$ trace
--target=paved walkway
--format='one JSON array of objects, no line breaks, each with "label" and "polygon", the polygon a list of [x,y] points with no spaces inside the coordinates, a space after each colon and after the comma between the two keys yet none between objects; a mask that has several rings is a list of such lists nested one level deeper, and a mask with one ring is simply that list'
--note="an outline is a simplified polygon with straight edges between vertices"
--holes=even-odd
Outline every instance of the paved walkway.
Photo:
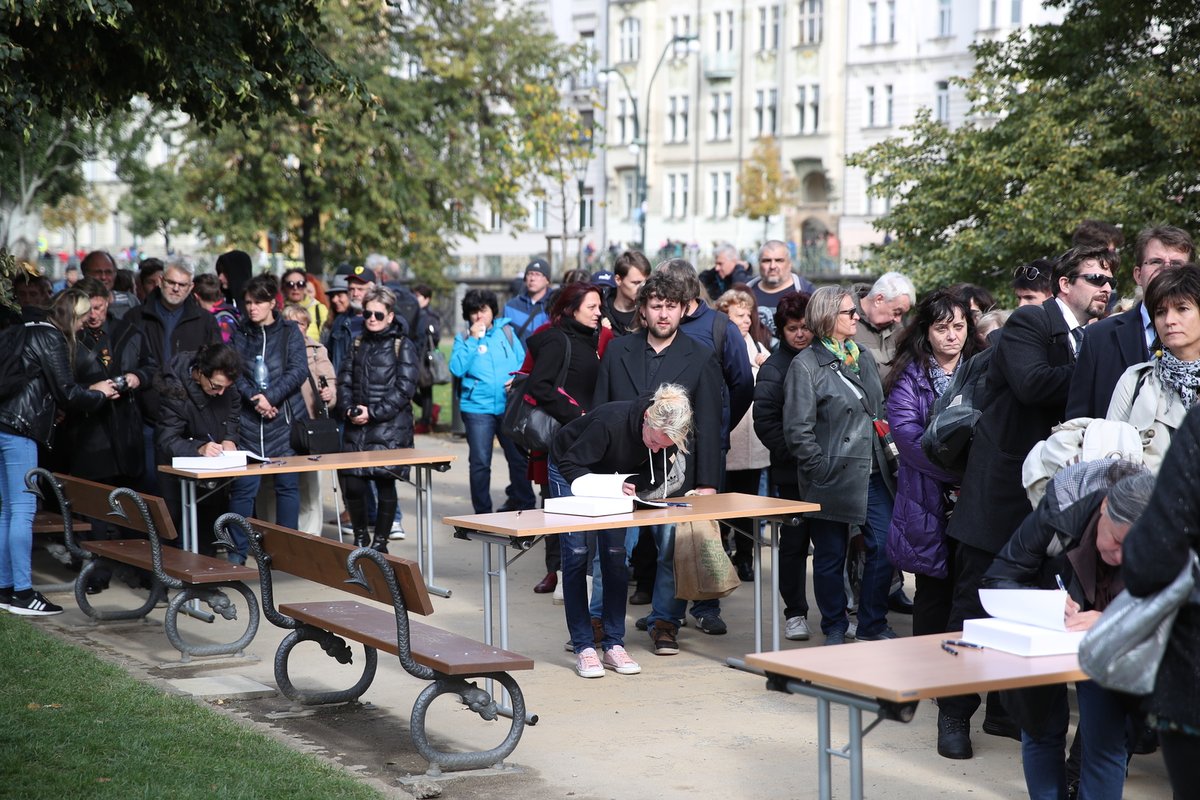
[{"label": "paved walkway", "polygon": [[[513,796],[575,798],[807,798],[816,796],[816,717],[814,700],[766,692],[762,678],[727,668],[725,658],[753,649],[752,594],[747,584],[722,603],[729,634],[709,637],[690,626],[681,631],[679,656],[655,657],[646,635],[632,626],[648,607],[629,607],[627,649],[643,666],[641,675],[585,680],[574,675],[562,608],[531,589],[545,573],[541,544],[510,567],[510,648],[536,659],[536,670],[518,675],[530,709],[541,717],[537,727],[528,728],[510,762],[518,768],[512,773],[447,781],[442,786],[446,798]],[[394,787],[408,775],[425,769],[406,738],[407,718],[413,700],[424,684],[407,676],[393,658],[381,655],[379,675],[361,706],[299,711],[281,696],[225,702],[222,707],[303,748],[340,762],[395,796],[407,796]],[[1018,743],[974,731],[975,759],[947,761],[934,753],[936,707],[925,701],[911,724],[884,722],[865,738],[865,789],[868,797],[922,800],[939,797],[1016,798],[1025,797]],[[68,593],[52,596],[69,611],[41,622],[128,666],[135,674],[166,686],[180,678],[241,676],[273,688],[273,653],[283,634],[264,620],[248,661],[161,667],[179,659],[157,626],[90,627]],[[460,457],[451,471],[434,476],[437,582],[453,590],[452,598],[433,598],[436,611],[428,622],[471,637],[482,637],[481,545],[454,539],[439,519],[469,509],[465,443],[441,435],[417,437],[419,447],[444,447]],[[503,733],[444,698],[431,714],[431,732],[492,747]],[[1164,768],[1156,755],[1134,759],[1124,797],[1139,800],[1168,797]],[[292,679],[324,681],[332,688],[350,684],[349,673],[311,644]],[[285,582],[277,588],[278,601],[315,598],[313,590]],[[835,797],[848,797],[847,765],[834,763]],[[36,580],[61,579],[61,574],[39,557]],[[394,544],[393,553],[416,558],[414,539]],[[902,636],[910,633],[910,618],[893,616],[890,623]],[[845,718],[834,717],[835,742],[844,743]],[[126,590],[113,588],[95,600],[117,602]],[[180,626],[203,637],[205,625],[188,619]],[[412,492],[401,492],[402,509],[412,511]],[[819,646],[819,635],[810,643],[785,643],[785,647]],[[503,456],[496,451],[497,476],[503,475]],[[161,610],[150,616],[161,623]]]}]

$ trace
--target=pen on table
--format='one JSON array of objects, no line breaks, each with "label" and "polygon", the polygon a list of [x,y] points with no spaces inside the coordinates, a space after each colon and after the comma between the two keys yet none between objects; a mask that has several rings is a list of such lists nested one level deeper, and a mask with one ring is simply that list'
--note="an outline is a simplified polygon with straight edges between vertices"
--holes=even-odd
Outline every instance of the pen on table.
[{"label": "pen on table", "polygon": [[946,652],[952,655],[957,657],[959,654],[957,650],[950,646],[947,642],[943,641],[941,644],[941,649]]},{"label": "pen on table", "polygon": [[983,646],[965,641],[961,640],[943,640],[942,642],[943,646],[952,646],[959,647],[982,650],[985,649]]},{"label": "pen on table", "polygon": [[692,504],[684,502],[666,502],[665,506],[669,507],[690,508]]},{"label": "pen on table", "polygon": [[1056,574],[1055,577],[1059,590],[1063,591],[1067,591],[1066,587],[1062,579],[1060,574]]}]

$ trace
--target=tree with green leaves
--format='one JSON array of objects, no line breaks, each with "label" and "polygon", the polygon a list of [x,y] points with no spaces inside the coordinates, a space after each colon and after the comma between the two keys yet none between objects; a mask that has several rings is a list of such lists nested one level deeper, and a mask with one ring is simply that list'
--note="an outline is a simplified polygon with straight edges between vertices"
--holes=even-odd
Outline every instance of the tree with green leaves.
[{"label": "tree with green leaves", "polygon": [[1035,27],[1008,40],[977,45],[975,71],[960,82],[972,106],[965,124],[952,130],[921,113],[902,138],[890,139],[846,159],[872,178],[874,196],[895,198],[890,211],[875,222],[876,229],[890,233],[890,241],[869,252],[869,268],[874,272],[897,269],[911,276],[921,288],[967,280],[1006,291],[1014,266],[1064,250],[1076,225],[1087,217],[1122,225],[1128,237],[1148,224],[1170,223],[1194,230],[1200,218],[1200,154],[1193,146],[1200,115],[1200,8],[1189,0],[1053,0],[1049,5],[1069,6],[1062,24]]},{"label": "tree with green leaves", "polygon": [[107,216],[109,211],[102,200],[91,190],[86,188],[80,193],[73,193],[62,196],[55,205],[45,208],[42,214],[43,223],[50,229],[66,231],[70,235],[72,252],[79,249],[78,240],[79,230],[81,226],[102,222]]},{"label": "tree with green leaves", "polygon": [[762,220],[764,225],[763,242],[769,238],[769,225],[771,217],[782,213],[786,206],[794,203],[799,186],[796,176],[784,172],[781,163],[781,151],[777,140],[773,137],[762,137],[756,144],[749,159],[744,162],[738,177],[739,206],[736,213],[754,220]]},{"label": "tree with green leaves", "polygon": [[319,44],[368,88],[373,103],[369,113],[338,95],[300,92],[298,115],[264,115],[250,125],[225,126],[212,135],[196,129],[184,147],[179,174],[189,186],[201,234],[222,246],[250,245],[266,231],[282,241],[297,243],[309,271],[322,272],[327,260],[360,259],[371,250],[395,254],[423,279],[439,278],[451,240],[481,231],[475,209],[489,206],[507,220],[525,220],[521,198],[548,168],[536,120],[559,101],[557,88],[570,67],[566,52],[548,31],[545,19],[530,9],[486,0],[424,0],[406,3],[407,11],[356,3],[323,5],[330,34]]}]

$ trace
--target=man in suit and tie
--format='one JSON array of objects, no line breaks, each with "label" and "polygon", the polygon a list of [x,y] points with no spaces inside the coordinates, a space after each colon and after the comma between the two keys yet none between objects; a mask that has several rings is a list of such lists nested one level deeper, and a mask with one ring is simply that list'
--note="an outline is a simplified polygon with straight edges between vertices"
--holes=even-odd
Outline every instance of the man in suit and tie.
[{"label": "man in suit and tie", "polygon": [[[1088,327],[1070,387],[1064,419],[1080,417],[1102,418],[1106,416],[1112,393],[1120,377],[1128,367],[1149,360],[1152,346],[1156,339],[1152,313],[1139,301],[1131,310],[1112,316]],[[1136,284],[1143,290],[1161,269],[1175,268],[1193,260],[1195,251],[1192,237],[1185,231],[1173,225],[1144,228],[1139,234],[1135,244],[1133,277]]]},{"label": "man in suit and tie", "polygon": [[[666,383],[683,385],[693,406],[693,432],[687,447],[685,481],[676,494],[690,487],[703,494],[715,493],[721,481],[722,459],[722,376],[714,350],[679,332],[680,322],[690,297],[688,285],[670,271],[654,271],[640,288],[637,302],[645,323],[642,330],[611,340],[602,359],[593,401],[595,406],[614,401],[632,401]],[[673,563],[674,526],[655,526],[655,537],[659,555],[650,613],[646,620],[656,655],[671,655],[678,652],[677,635],[687,601],[676,599]]]},{"label": "man in suit and tie", "polygon": [[[961,495],[947,528],[954,596],[947,631],[961,630],[962,620],[987,616],[977,598],[981,577],[1031,509],[1021,481],[1022,463],[1034,444],[1048,436],[1052,427],[1062,419],[1084,325],[1102,316],[1116,284],[1112,276],[1119,258],[1107,248],[1074,248],[1057,259],[1052,276],[1053,297],[1038,305],[1021,306],[1013,312],[994,349],[986,380],[987,401],[976,428],[962,484]],[[976,694],[939,700],[938,752],[946,758],[971,758],[970,718],[981,702]],[[991,696],[983,725],[985,732],[1011,736],[1014,726]]]}]

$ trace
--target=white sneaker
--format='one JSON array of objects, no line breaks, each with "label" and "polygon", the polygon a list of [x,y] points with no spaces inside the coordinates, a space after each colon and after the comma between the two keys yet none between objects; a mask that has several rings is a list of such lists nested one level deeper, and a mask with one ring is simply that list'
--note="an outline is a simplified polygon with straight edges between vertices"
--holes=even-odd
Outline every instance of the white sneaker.
[{"label": "white sneaker", "polygon": [[784,634],[786,639],[794,641],[805,641],[810,639],[811,633],[806,618],[801,616],[787,617]]},{"label": "white sneaker", "polygon": [[577,662],[575,670],[580,677],[587,678],[596,678],[603,677],[605,673],[605,669],[600,660],[594,648],[588,648],[577,654]]},{"label": "white sneaker", "polygon": [[556,587],[552,595],[552,605],[563,605],[565,601],[563,593],[563,581],[562,572],[558,570]]},{"label": "white sneaker", "polygon": [[849,622],[847,630],[845,634],[845,639],[856,639],[857,627],[857,620],[853,620]]},{"label": "white sneaker", "polygon": [[404,540],[407,537],[401,522],[395,521],[387,538],[392,541]]},{"label": "white sneaker", "polygon": [[626,675],[637,674],[641,671],[640,665],[631,658],[622,646],[615,645],[604,652],[602,663],[604,668],[611,669],[620,674]]}]

